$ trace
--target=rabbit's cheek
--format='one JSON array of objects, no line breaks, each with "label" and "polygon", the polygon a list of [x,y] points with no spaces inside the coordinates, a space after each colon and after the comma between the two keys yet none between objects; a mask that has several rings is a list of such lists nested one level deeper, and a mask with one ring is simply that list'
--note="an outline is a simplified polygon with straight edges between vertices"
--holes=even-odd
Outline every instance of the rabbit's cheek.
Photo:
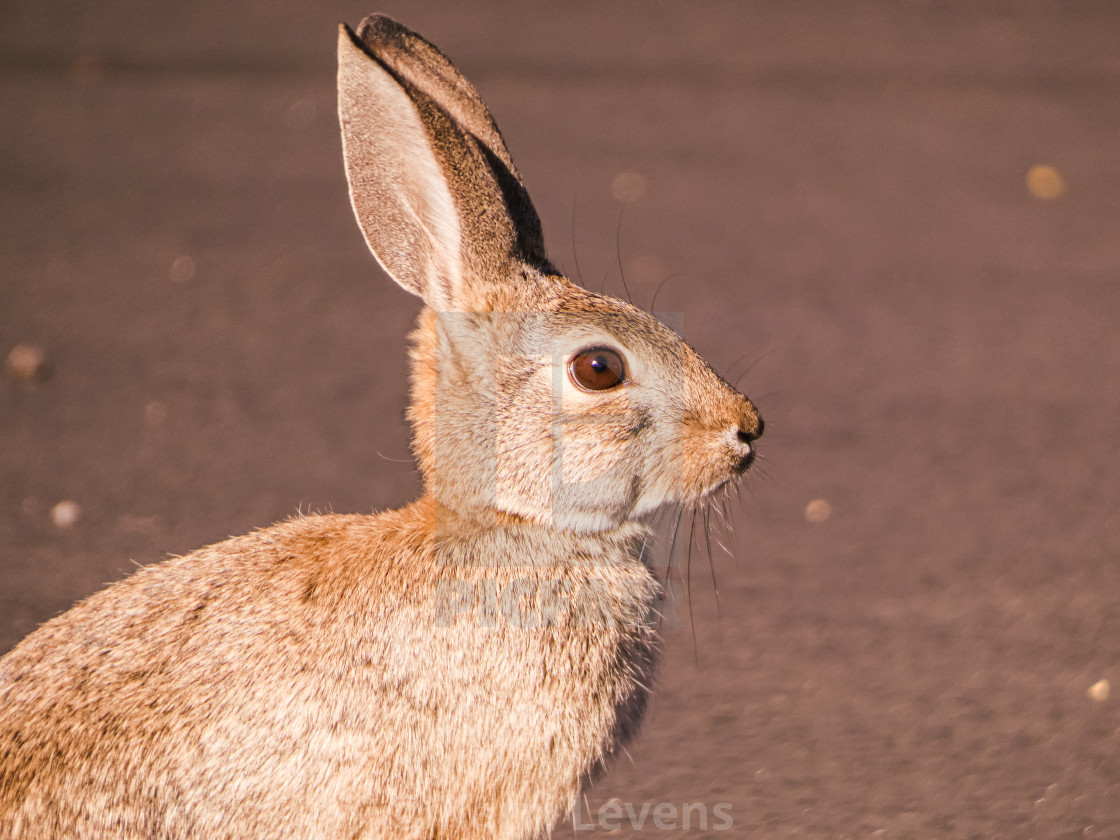
[{"label": "rabbit's cheek", "polygon": [[650,424],[648,411],[634,406],[624,392],[615,397],[590,409],[585,405],[580,407],[567,403],[576,410],[560,415],[560,422],[553,425],[554,446],[561,459],[564,481],[574,480],[577,475],[595,478],[610,473],[622,471],[628,474],[638,469],[641,459],[637,444],[638,434]]},{"label": "rabbit's cheek", "polygon": [[617,421],[600,421],[590,425],[574,423],[564,424],[562,433],[555,443],[561,467],[561,479],[565,484],[581,483],[601,478],[608,475],[627,476],[634,470],[634,460],[638,452],[631,424]]},{"label": "rabbit's cheek", "polygon": [[552,503],[548,479],[548,466],[553,460],[553,446],[550,435],[551,415],[546,388],[543,394],[526,393],[518,384],[506,390],[500,387],[495,404],[493,482],[494,503],[500,509],[529,516],[540,521],[549,521]]}]

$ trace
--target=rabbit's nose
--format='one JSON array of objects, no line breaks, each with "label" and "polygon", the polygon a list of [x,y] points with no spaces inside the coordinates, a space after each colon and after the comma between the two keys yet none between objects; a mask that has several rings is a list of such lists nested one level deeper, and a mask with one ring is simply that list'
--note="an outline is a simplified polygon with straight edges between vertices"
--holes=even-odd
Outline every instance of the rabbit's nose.
[{"label": "rabbit's nose", "polygon": [[764,422],[754,406],[748,402],[739,419],[736,435],[738,441],[742,448],[739,453],[739,458],[734,468],[737,473],[741,474],[751,467],[756,457],[756,450],[752,445],[764,432]]},{"label": "rabbit's nose", "polygon": [[744,444],[749,444],[761,437],[763,434],[765,425],[762,416],[755,410],[747,414],[745,413],[740,419],[737,435],[739,441]]}]

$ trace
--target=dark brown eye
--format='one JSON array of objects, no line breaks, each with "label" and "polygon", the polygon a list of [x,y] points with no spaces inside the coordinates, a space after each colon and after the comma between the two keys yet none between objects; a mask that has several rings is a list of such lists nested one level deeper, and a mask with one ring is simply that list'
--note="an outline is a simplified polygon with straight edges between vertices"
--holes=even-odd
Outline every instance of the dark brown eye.
[{"label": "dark brown eye", "polygon": [[569,376],[577,386],[587,391],[604,391],[615,387],[624,382],[626,378],[625,368],[621,355],[613,349],[604,347],[593,347],[581,352],[573,358],[569,366]]}]

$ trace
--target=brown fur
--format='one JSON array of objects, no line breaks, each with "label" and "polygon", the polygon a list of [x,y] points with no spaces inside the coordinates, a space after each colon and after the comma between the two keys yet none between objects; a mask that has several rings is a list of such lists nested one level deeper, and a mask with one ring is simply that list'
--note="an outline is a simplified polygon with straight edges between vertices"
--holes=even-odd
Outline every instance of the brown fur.
[{"label": "brown fur", "polygon": [[[0,661],[0,838],[359,838],[524,840],[542,835],[572,802],[582,780],[634,733],[645,707],[658,653],[653,606],[659,587],[641,559],[647,516],[666,504],[690,504],[742,473],[762,424],[751,402],[730,388],[672,331],[627,304],[582,290],[557,275],[544,257],[537,218],[496,126],[475,91],[434,47],[386,18],[372,18],[340,39],[340,110],[352,201],[366,240],[392,277],[427,303],[414,336],[411,420],[426,494],[404,509],[373,516],[306,516],[147,567],[42,626]],[[627,359],[628,382],[607,392],[586,392],[569,381],[566,365],[581,348],[608,343]]]},{"label": "brown fur", "polygon": [[[427,500],[382,516],[306,516],[148,568],[90,598],[33,634],[4,659],[4,711],[0,716],[0,837],[426,837],[518,837],[540,826],[535,813],[555,814],[571,801],[582,773],[610,747],[614,731],[639,711],[655,647],[645,613],[655,585],[631,559],[630,537],[616,536],[612,557],[601,557],[602,539],[574,537],[560,545],[523,524],[481,529]],[[486,585],[508,589],[511,580],[545,601],[558,583],[569,593],[550,619],[515,627],[500,602],[487,603]],[[489,557],[531,557],[529,565],[486,565]],[[622,650],[629,666],[617,668]]]}]

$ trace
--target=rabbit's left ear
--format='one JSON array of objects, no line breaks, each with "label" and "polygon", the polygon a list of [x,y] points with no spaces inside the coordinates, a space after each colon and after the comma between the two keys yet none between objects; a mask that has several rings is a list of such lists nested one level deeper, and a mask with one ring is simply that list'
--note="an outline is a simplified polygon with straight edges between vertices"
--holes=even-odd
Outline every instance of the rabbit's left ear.
[{"label": "rabbit's left ear", "polygon": [[342,24],[339,43],[339,110],[347,175],[355,214],[371,251],[394,280],[438,310],[467,309],[479,285],[512,280],[514,262],[546,265],[540,222],[493,119],[473,87],[434,46],[389,18],[371,15],[355,33]]}]

